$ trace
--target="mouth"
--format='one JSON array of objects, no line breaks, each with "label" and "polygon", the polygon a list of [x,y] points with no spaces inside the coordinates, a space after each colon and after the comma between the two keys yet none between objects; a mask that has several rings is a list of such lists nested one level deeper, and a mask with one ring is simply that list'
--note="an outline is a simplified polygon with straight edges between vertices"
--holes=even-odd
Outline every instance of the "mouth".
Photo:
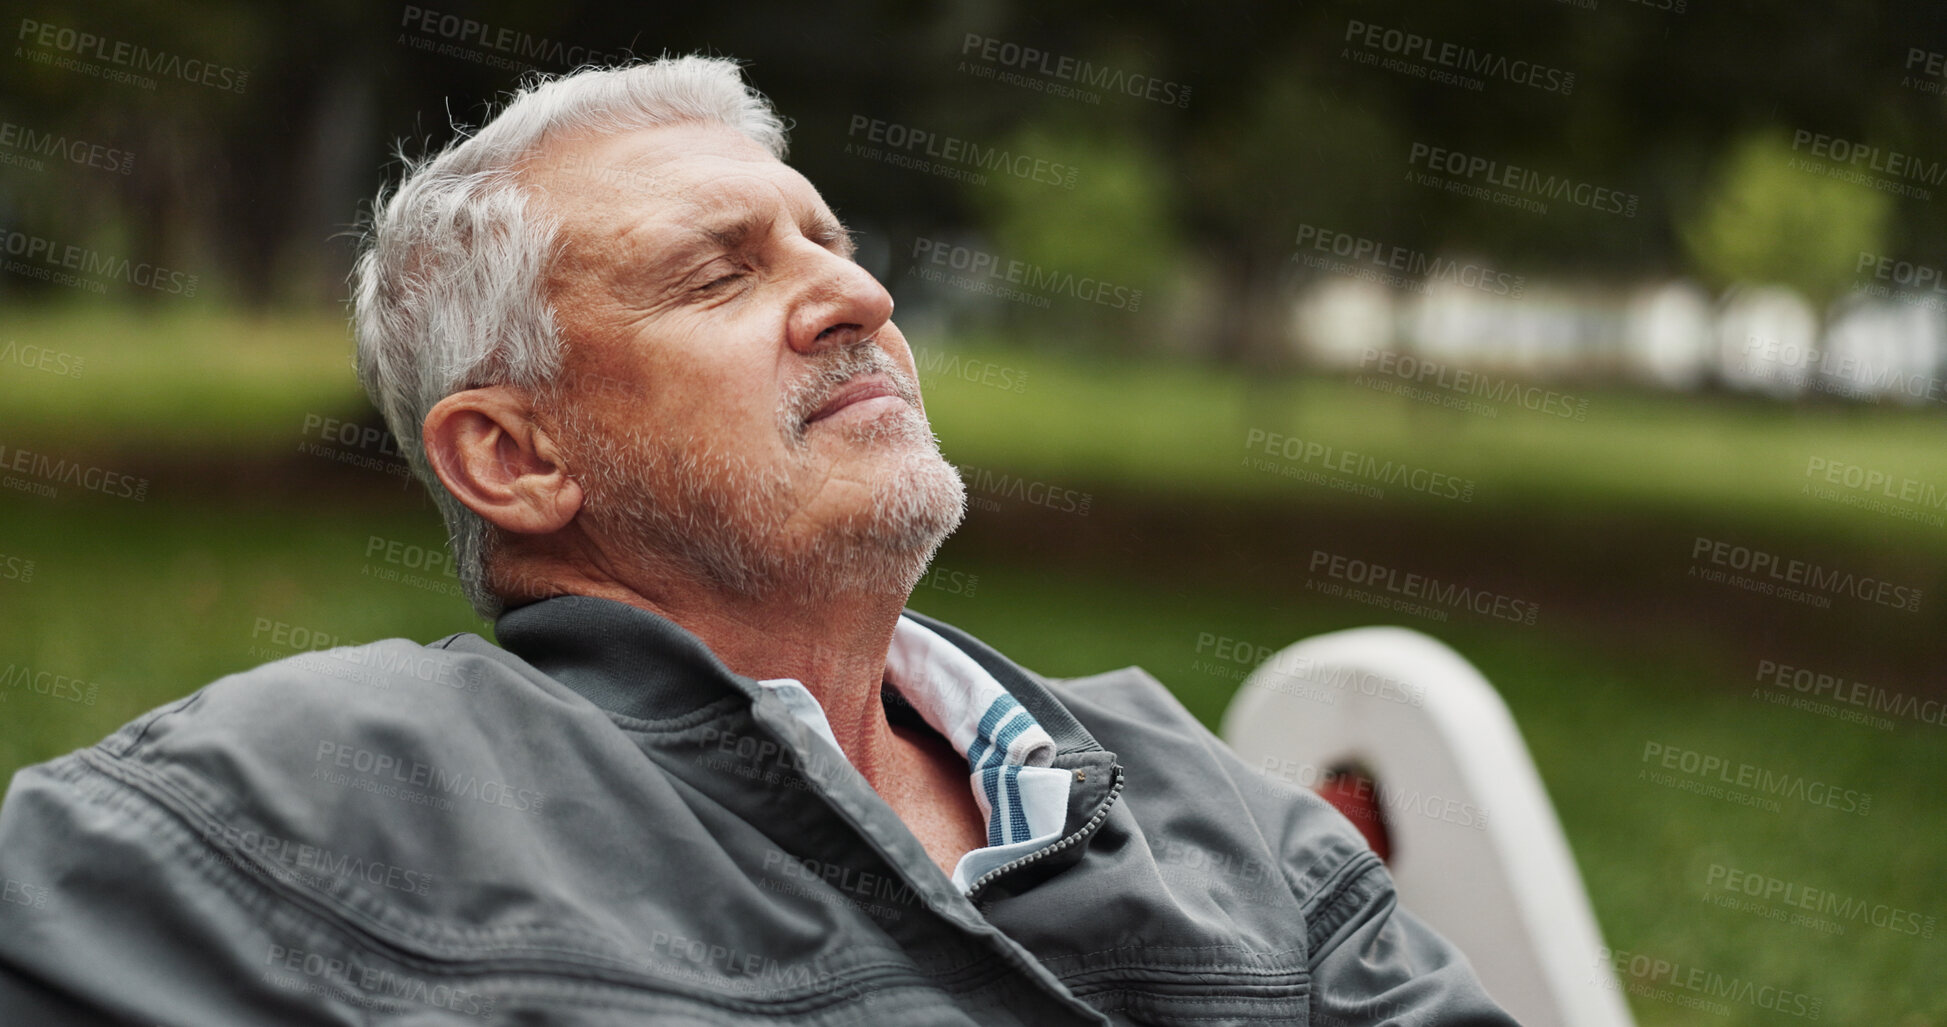
[{"label": "mouth", "polygon": [[837,389],[804,422],[807,426],[850,410],[873,412],[880,408],[895,405],[909,405],[907,401],[890,377],[882,373],[869,373],[853,379]]}]

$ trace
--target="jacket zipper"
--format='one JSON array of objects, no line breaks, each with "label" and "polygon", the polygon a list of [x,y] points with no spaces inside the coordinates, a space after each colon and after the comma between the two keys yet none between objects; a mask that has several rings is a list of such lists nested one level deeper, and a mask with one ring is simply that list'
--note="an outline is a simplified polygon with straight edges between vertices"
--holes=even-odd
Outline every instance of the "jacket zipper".
[{"label": "jacket zipper", "polygon": [[1117,799],[1124,782],[1122,767],[1116,765],[1114,778],[1109,793],[1090,819],[1075,832],[1041,849],[1011,861],[984,874],[971,885],[967,894],[969,901],[977,901],[982,890],[998,877],[1052,855],[1088,837],[1097,829]]}]

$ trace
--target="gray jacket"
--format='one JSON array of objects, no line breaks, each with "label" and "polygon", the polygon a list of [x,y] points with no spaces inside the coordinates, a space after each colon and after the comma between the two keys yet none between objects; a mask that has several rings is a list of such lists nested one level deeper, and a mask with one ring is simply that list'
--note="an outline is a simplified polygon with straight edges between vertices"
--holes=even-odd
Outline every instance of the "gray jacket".
[{"label": "gray jacket", "polygon": [[756,682],[732,673],[693,636],[656,615],[605,600],[561,597],[509,611],[496,626],[503,648],[466,633],[424,647],[401,639],[295,657],[225,678],[139,718],[96,746],[16,773],[0,813],[0,1023],[169,1025],[730,1024],[1508,1024],[1456,950],[1396,905],[1390,878],[1347,821],[1312,794],[1251,772],[1152,678],[1135,668],[1067,682],[1041,680],[965,634],[909,613],[979,661],[1056,740],[1055,766],[1075,773],[1062,840],[960,892],[858,773]]}]

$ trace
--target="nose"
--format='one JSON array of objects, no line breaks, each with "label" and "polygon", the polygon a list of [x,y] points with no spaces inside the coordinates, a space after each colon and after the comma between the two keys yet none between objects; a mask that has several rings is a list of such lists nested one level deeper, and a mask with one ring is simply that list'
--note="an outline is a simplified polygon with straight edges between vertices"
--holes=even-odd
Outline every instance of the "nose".
[{"label": "nose", "polygon": [[790,314],[788,334],[790,347],[802,354],[852,347],[876,335],[892,317],[893,301],[888,291],[866,270],[853,261],[814,244],[807,244],[817,252],[807,254],[804,272],[807,281]]}]

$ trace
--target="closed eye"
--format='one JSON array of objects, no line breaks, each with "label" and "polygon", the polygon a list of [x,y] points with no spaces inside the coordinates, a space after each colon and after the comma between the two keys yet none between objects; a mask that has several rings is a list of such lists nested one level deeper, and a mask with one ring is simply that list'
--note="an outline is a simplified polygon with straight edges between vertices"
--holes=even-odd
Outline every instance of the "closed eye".
[{"label": "closed eye", "polygon": [[726,286],[734,283],[748,273],[748,268],[740,264],[724,260],[714,261],[697,271],[691,280],[696,283],[693,287],[694,291],[701,293],[721,290]]}]

